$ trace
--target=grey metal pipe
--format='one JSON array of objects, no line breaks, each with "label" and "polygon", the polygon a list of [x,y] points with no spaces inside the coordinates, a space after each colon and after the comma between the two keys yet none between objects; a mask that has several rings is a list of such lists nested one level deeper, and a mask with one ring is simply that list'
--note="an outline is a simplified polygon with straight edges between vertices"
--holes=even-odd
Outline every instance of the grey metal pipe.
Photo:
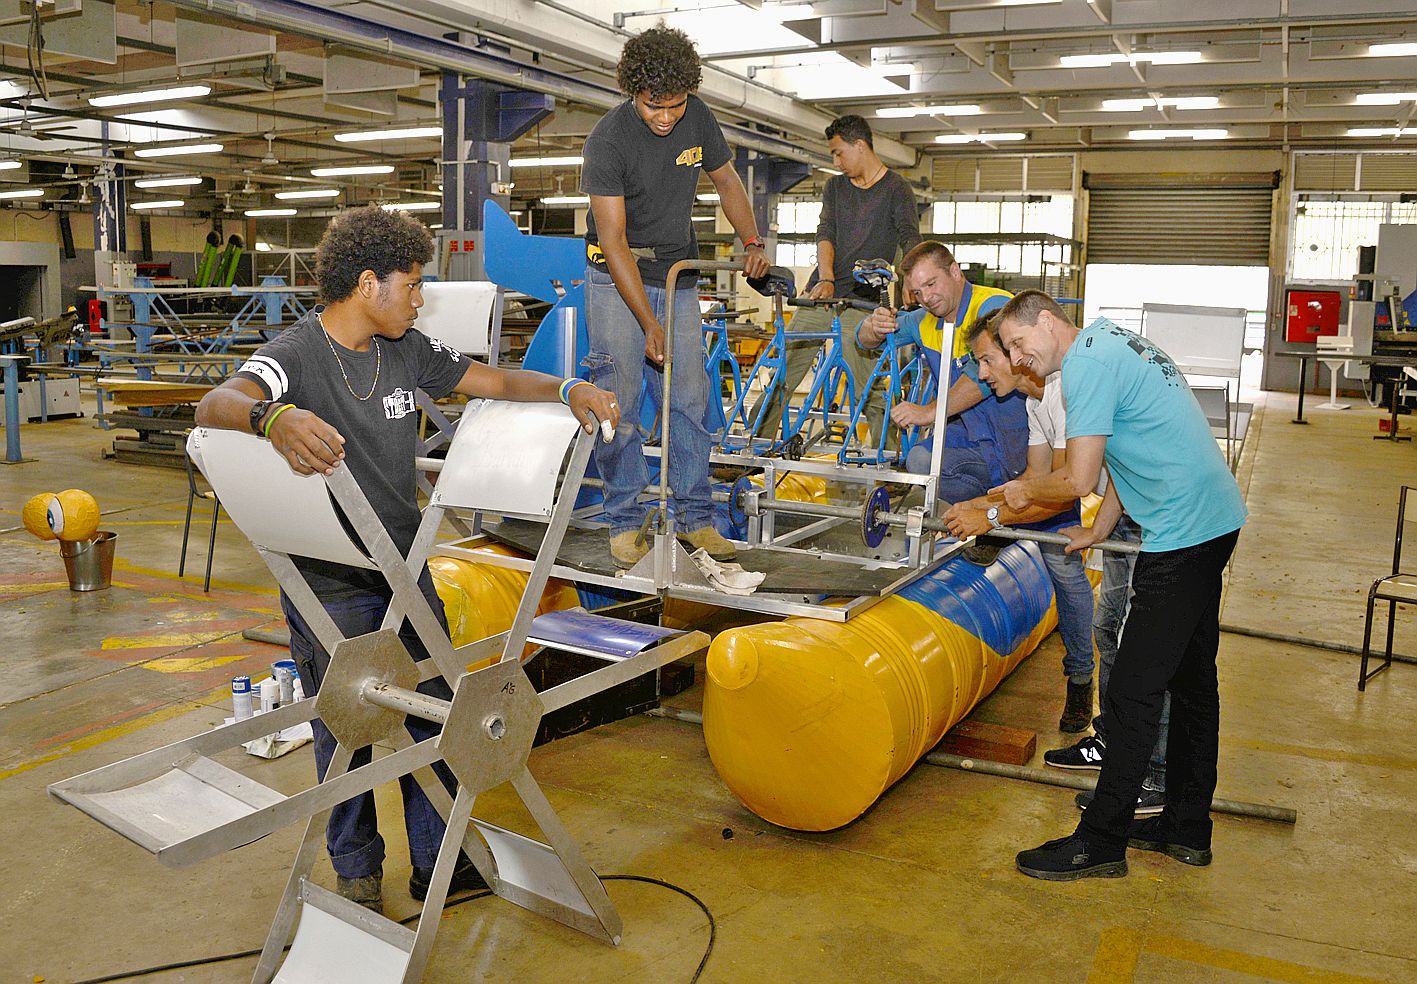
[{"label": "grey metal pipe", "polygon": [[[923,758],[927,764],[1071,789],[1090,790],[1095,789],[1095,780],[1077,776],[1060,774],[1036,768],[963,757],[944,752],[931,752]],[[1214,798],[1211,805],[1211,811],[1290,824],[1297,823],[1297,810],[1286,807]]]},{"label": "grey metal pipe", "polygon": [[660,706],[649,710],[645,712],[648,716],[652,716],[682,721],[702,726],[704,718],[700,712],[667,706]]},{"label": "grey metal pipe", "polygon": [[250,641],[261,642],[288,648],[290,644],[290,634],[288,629],[275,629],[271,630],[258,628],[249,628],[242,631],[242,637]]},{"label": "grey metal pipe", "polygon": [[[1224,633],[1240,635],[1348,654],[1361,655],[1362,651],[1361,647],[1335,642],[1309,639],[1303,637],[1222,623],[1219,630]],[[1417,665],[1417,658],[1406,654],[1393,653],[1391,658],[1395,662]],[[1382,660],[1386,658],[1382,652],[1370,649],[1370,657]]]},{"label": "grey metal pipe", "polygon": [[367,682],[361,691],[361,699],[371,704],[445,725],[449,714],[451,703],[387,683],[371,684]]}]

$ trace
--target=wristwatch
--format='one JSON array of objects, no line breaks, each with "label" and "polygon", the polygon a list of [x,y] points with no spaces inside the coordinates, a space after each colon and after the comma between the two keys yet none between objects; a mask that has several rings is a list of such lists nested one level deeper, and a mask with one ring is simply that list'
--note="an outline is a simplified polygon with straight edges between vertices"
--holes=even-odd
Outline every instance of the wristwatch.
[{"label": "wristwatch", "polygon": [[993,529],[997,530],[1003,528],[1003,524],[999,520],[1000,511],[998,506],[990,506],[986,512],[986,517]]},{"label": "wristwatch", "polygon": [[270,408],[272,401],[266,400],[256,400],[252,405],[249,413],[250,427],[252,432],[257,436],[261,436],[260,423]]}]

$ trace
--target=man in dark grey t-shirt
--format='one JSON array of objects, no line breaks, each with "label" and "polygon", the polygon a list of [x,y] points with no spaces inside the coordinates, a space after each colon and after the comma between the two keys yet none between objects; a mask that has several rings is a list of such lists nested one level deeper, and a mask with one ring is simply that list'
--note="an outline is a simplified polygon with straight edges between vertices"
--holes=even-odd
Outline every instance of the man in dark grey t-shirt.
[{"label": "man in dark grey t-shirt", "polygon": [[667,305],[673,304],[675,329],[669,443],[664,452],[672,488],[676,536],[691,550],[704,549],[717,560],[733,560],[735,547],[714,528],[709,479],[710,438],[703,423],[708,398],[720,399],[706,372],[702,321],[692,273],[673,286],[664,283],[672,263],[699,256],[691,219],[699,175],[707,171],[728,219],[744,243],[746,275],[763,277],[769,268],[750,204],[716,120],[695,94],[702,76],[698,53],[685,33],[661,25],[635,36],[625,44],[617,71],[620,88],[630,98],[598,122],[585,142],[582,186],[592,201],[586,236],[587,266],[586,306],[590,351],[585,361],[592,382],[616,393],[622,422],[610,444],[596,443],[595,463],[603,480],[612,558],[619,567],[632,568],[649,550],[642,530],[648,507],[638,501],[649,480],[642,448],[640,401],[645,382],[659,388],[665,345],[663,322]]},{"label": "man in dark grey t-shirt", "polygon": [[[832,121],[825,131],[834,164],[843,171],[826,182],[817,234],[817,266],[808,285],[808,296],[816,300],[853,297],[879,303],[881,295],[855,282],[852,271],[857,260],[882,259],[894,263],[921,240],[914,193],[903,177],[888,168],[874,152],[872,131],[864,117],[847,114]],[[773,403],[766,412],[759,433],[765,437],[777,433],[785,405],[806,374],[823,343],[808,341],[789,344],[782,380]],[[862,315],[849,309],[843,312],[843,352],[859,391],[879,355],[855,345],[855,329]],[[792,328],[797,331],[820,331],[828,329],[833,315],[825,309],[801,308],[794,314]],[[867,417],[875,434],[881,425],[883,404],[879,393],[870,401]]]},{"label": "man in dark grey t-shirt", "polygon": [[[316,251],[316,274],[324,304],[258,350],[233,376],[205,396],[197,407],[196,422],[202,426],[253,432],[268,439],[298,474],[330,473],[345,462],[400,551],[407,556],[421,519],[416,496],[415,454],[418,438],[417,388],[438,399],[452,393],[523,402],[553,402],[561,395],[589,431],[597,419],[619,421],[613,396],[587,383],[488,367],[419,332],[414,326],[422,300],[422,266],[432,258],[432,239],[426,228],[410,216],[374,206],[347,210],[331,222]],[[372,792],[335,806],[327,824],[327,845],[341,896],[382,912],[381,880],[384,844],[378,830]],[[344,638],[366,634],[379,628],[393,594],[382,574],[299,557],[294,561]],[[413,870],[408,887],[415,900],[425,899],[446,825],[415,780],[406,775],[400,779]],[[280,597],[306,694],[316,694],[331,659],[283,590]],[[317,774],[322,782],[337,744],[321,720],[313,720]],[[483,887],[475,866],[461,855],[449,890]],[[419,586],[446,631],[443,609],[425,564],[419,575]],[[406,622],[398,635],[416,661],[429,657],[426,649]],[[416,742],[437,734],[438,728],[409,714],[405,726]],[[453,696],[447,682],[435,675],[417,690],[446,700]],[[451,772],[441,762],[433,767],[450,791],[457,787]],[[355,751],[351,770],[370,761],[370,748]]]}]

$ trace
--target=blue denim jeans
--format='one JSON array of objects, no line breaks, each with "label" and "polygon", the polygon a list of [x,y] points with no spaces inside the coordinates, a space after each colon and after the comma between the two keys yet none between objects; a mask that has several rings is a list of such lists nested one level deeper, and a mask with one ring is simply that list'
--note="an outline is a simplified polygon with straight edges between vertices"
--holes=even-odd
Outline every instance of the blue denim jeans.
[{"label": "blue denim jeans", "polygon": [[[1098,681],[1098,708],[1105,706],[1105,698],[1120,639],[1130,605],[1132,575],[1137,559],[1136,554],[1103,553],[1103,577],[1098,594],[1093,623],[1094,636],[1099,660]],[[1169,692],[1163,699],[1158,737],[1152,753],[1146,776],[1147,786],[1164,791],[1166,778],[1166,750],[1170,713]],[[1123,514],[1109,539],[1137,542],[1141,541],[1141,529],[1129,516]],[[1100,712],[1093,722],[1094,732],[1105,741],[1107,737],[1105,718]]]},{"label": "blue denim jeans", "polygon": [[[379,833],[373,793],[366,792],[333,808],[326,829],[328,853],[336,873],[345,878],[363,877],[380,871],[385,852],[383,839]],[[407,774],[399,779],[412,865],[430,869],[436,861],[446,825],[412,775]],[[387,589],[323,601],[323,607],[346,639],[379,629],[392,595]],[[309,696],[317,692],[329,666],[330,658],[282,590],[281,603],[290,629],[292,653],[302,677],[302,686]],[[312,721],[317,777],[323,781],[338,743],[318,717]],[[443,630],[448,631],[444,610],[426,566],[418,582]],[[409,715],[405,727],[416,742],[438,734],[440,726]],[[407,621],[400,628],[400,638],[416,661],[430,656]],[[443,678],[436,675],[418,686],[419,692],[449,701],[453,694]],[[456,779],[441,760],[432,767],[450,792],[456,792]],[[356,749],[349,770],[368,764],[371,758],[371,748]]]},{"label": "blue denim jeans", "polygon": [[[621,420],[611,443],[594,442],[594,463],[604,483],[606,517],[612,535],[641,527],[647,508],[638,501],[650,478],[642,448],[646,435],[641,425],[641,398],[648,377],[656,404],[662,404],[662,370],[646,361],[644,333],[608,274],[588,266],[586,300],[590,352],[582,363],[590,370],[590,382],[615,393]],[[710,435],[703,424],[709,393],[701,315],[695,288],[691,285],[673,291],[675,329],[670,415],[670,447],[667,454],[675,523],[681,531],[692,531],[711,525],[713,514],[709,476]],[[657,318],[663,323],[668,290],[646,284],[645,291]]]},{"label": "blue denim jeans", "polygon": [[[984,455],[972,448],[947,445],[942,458],[937,494],[940,500],[950,504],[967,501],[985,494],[995,484]],[[905,465],[907,471],[916,474],[929,473],[933,447],[933,436],[916,444],[907,453]]]},{"label": "blue denim jeans", "polygon": [[1094,671],[1093,634],[1094,615],[1092,586],[1087,577],[1081,554],[1066,554],[1062,545],[1039,544],[1041,553],[1054,587],[1059,631],[1064,643],[1063,672],[1069,676],[1082,675],[1090,678]]}]

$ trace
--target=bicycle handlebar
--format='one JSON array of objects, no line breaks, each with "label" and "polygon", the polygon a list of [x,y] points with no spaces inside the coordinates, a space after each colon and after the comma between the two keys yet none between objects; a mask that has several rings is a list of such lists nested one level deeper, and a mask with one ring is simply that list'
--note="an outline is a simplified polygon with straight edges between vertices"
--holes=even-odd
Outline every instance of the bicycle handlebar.
[{"label": "bicycle handlebar", "polygon": [[880,305],[874,302],[855,298],[833,298],[824,300],[801,297],[788,299],[788,306],[801,307],[849,307],[869,313],[875,311]]}]

